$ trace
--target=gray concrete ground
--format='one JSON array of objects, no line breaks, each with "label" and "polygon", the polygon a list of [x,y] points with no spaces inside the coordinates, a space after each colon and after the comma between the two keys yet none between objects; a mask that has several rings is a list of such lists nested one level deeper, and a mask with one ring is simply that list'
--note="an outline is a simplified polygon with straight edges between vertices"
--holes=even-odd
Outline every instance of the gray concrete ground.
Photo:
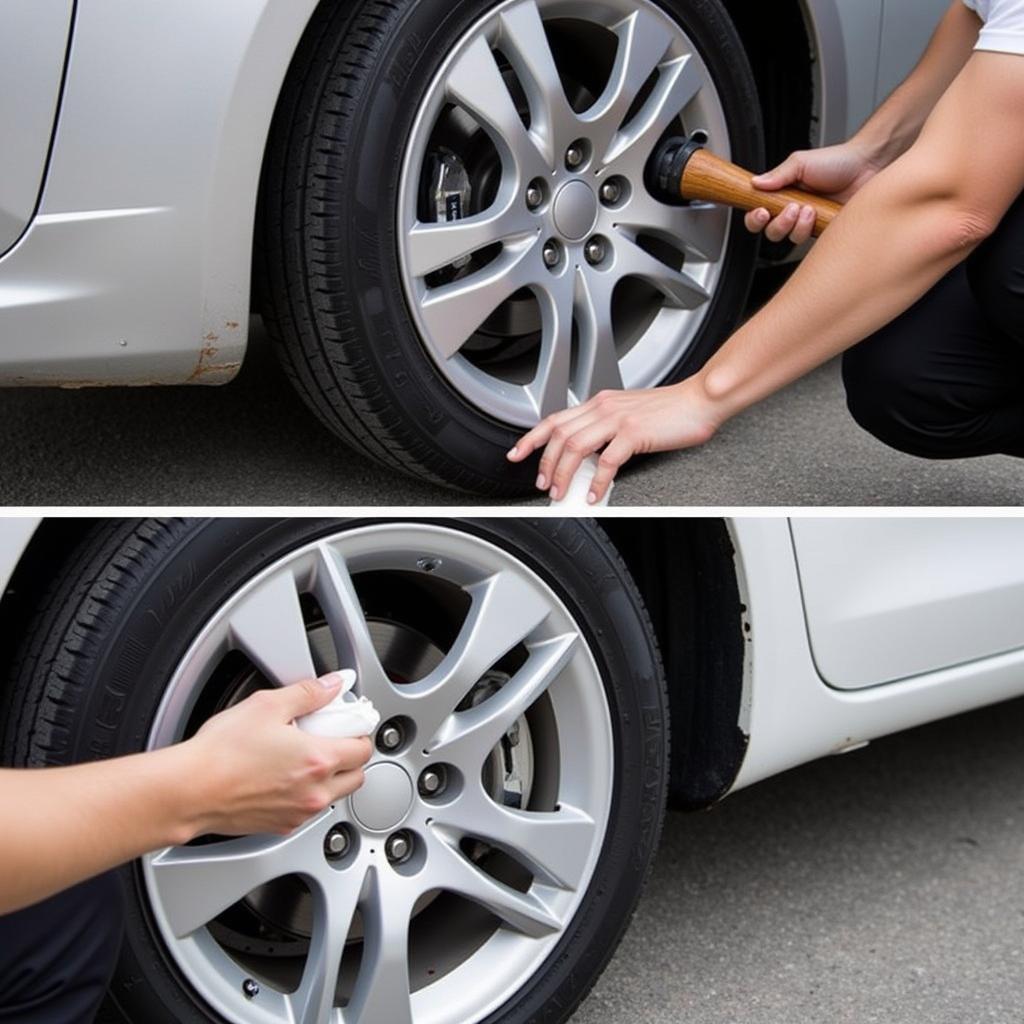
[{"label": "gray concrete ground", "polygon": [[[401,477],[351,453],[314,420],[283,379],[259,322],[255,320],[250,355],[238,379],[226,388],[112,389],[99,391],[7,390],[0,401],[0,503],[7,505],[462,505],[473,499]],[[704,450],[657,457],[627,471],[616,492],[616,505],[708,506],[723,505],[1019,505],[1024,497],[1024,463],[1002,457],[939,465],[894,453],[861,432],[846,413],[837,366],[832,364],[732,423]]]},{"label": "gray concrete ground", "polygon": [[574,1024],[818,1024],[973,1024],[1024,1021],[1024,702],[1014,702],[878,742],[866,750],[805,767],[741,792],[707,814],[670,816],[653,879],[625,941],[612,964],[574,1020]]}]

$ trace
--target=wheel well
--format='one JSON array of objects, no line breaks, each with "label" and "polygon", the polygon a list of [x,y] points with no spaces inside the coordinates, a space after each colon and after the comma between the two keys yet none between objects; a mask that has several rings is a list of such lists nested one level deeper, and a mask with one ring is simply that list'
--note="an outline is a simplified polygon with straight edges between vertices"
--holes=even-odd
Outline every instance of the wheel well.
[{"label": "wheel well", "polygon": [[776,165],[793,151],[807,148],[816,142],[818,117],[815,107],[815,69],[816,57],[809,24],[800,0],[775,0],[771,5],[750,0],[724,0],[724,4],[739,33],[755,76],[766,134],[766,156],[769,167]]},{"label": "wheel well", "polygon": [[742,763],[748,738],[740,727],[745,655],[743,618],[745,609],[741,602],[731,540],[724,521],[692,519],[609,519],[601,522],[628,565],[645,600],[662,651],[669,688],[673,744],[670,795],[673,807],[689,809],[704,807],[723,797],[734,781]]}]

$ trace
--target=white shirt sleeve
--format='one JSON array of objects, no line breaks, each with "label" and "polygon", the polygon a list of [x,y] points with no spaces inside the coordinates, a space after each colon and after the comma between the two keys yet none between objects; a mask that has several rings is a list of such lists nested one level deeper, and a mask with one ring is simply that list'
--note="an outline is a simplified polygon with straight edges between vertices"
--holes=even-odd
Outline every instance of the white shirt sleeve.
[{"label": "white shirt sleeve", "polygon": [[1024,55],[1024,0],[992,0],[987,20],[981,30],[976,50],[1010,53]]}]

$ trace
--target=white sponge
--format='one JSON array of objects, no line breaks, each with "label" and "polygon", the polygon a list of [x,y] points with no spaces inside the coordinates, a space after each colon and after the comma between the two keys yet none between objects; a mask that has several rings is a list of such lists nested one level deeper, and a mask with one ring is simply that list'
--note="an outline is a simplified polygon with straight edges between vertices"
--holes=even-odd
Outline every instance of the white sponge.
[{"label": "white sponge", "polygon": [[308,734],[331,738],[354,738],[372,734],[379,724],[380,716],[369,699],[356,696],[350,692],[356,683],[357,676],[354,670],[344,670],[338,673],[342,678],[341,691],[331,703],[319,710],[296,720],[296,725]]},{"label": "white sponge", "polygon": [[604,507],[609,506],[614,483],[609,486],[602,500],[595,505],[590,505],[588,501],[591,485],[599,469],[599,461],[597,456],[590,456],[582,462],[571,483],[566,493],[560,500],[551,502],[550,507],[567,511],[581,511],[598,507]]}]

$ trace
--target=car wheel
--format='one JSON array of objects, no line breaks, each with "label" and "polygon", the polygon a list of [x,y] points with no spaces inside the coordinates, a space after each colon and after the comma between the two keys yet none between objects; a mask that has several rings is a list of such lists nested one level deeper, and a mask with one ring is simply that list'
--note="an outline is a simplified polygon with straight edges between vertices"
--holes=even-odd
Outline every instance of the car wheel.
[{"label": "car wheel", "polygon": [[749,289],[757,247],[736,216],[714,205],[669,206],[655,199],[645,184],[645,167],[661,138],[700,132],[716,153],[754,167],[764,154],[756,89],[742,45],[719,0],[449,0],[365,0],[356,4],[322,4],[305,36],[275,117],[262,192],[259,264],[263,314],[298,390],[328,426],[367,455],[418,477],[489,496],[511,496],[530,489],[534,466],[509,467],[504,455],[517,437],[541,417],[585,400],[602,389],[647,387],[676,381],[698,369],[735,324]]},{"label": "car wheel", "polygon": [[7,761],[25,765],[63,764],[168,745],[188,737],[209,717],[257,689],[352,665],[383,716],[364,788],[285,837],[203,838],[185,847],[159,851],[122,871],[129,907],[124,949],[103,1019],[160,1024],[230,1021],[234,1024],[458,1024],[565,1020],[594,982],[629,921],[656,847],[665,801],[668,727],[664,683],[650,624],[628,572],[600,528],[586,521],[397,522],[148,520],[104,527],[65,572],[30,630],[15,680],[4,739]]}]

